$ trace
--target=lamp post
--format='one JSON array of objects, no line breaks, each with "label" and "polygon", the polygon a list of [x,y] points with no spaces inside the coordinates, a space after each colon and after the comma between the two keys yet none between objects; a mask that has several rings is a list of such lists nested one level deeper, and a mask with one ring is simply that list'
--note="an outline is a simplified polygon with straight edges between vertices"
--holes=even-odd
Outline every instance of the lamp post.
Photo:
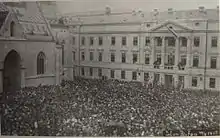
[{"label": "lamp post", "polygon": [[[64,49],[65,41],[63,39],[61,43],[62,57],[62,75],[64,78]],[[62,79],[63,81],[63,78]]]}]

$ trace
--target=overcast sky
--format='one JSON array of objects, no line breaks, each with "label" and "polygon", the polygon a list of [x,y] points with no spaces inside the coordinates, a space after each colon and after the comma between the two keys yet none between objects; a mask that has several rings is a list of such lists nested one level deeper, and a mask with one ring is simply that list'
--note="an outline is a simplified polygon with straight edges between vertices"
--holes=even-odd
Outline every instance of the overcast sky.
[{"label": "overcast sky", "polygon": [[168,9],[168,8],[172,8],[176,10],[194,9],[199,7],[200,6],[205,6],[205,8],[216,8],[219,4],[219,0],[73,0],[69,1],[61,0],[59,2],[59,6],[58,6],[61,12],[65,13],[74,12],[80,12],[98,10],[104,10],[105,6],[109,6],[113,9],[112,10],[116,9],[118,10],[137,9],[141,9],[144,11],[151,11],[155,8],[157,8],[162,11],[164,11]]}]

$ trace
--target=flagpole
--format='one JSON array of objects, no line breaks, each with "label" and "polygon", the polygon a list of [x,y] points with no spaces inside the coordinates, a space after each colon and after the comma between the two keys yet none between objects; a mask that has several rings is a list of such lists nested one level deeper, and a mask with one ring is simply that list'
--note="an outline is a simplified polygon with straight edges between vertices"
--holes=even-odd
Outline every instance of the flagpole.
[{"label": "flagpole", "polygon": [[205,61],[204,74],[204,92],[206,89],[206,80],[207,66],[207,51],[208,47],[207,46],[208,42],[207,44],[208,36],[208,19],[206,22],[206,37],[205,50]]}]

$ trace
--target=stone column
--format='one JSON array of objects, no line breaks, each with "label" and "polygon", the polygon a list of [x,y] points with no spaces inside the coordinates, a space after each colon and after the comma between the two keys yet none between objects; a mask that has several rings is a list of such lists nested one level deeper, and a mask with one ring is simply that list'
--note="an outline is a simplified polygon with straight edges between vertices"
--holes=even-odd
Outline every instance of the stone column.
[{"label": "stone column", "polygon": [[156,52],[155,48],[156,50],[155,41],[154,37],[151,37],[151,42],[150,40],[152,49],[151,54],[151,62],[150,63],[152,67],[152,69],[154,65],[153,65],[155,61],[155,50]]},{"label": "stone column", "polygon": [[175,65],[178,70],[179,59],[180,55],[180,51],[179,38],[176,38],[175,45]]},{"label": "stone column", "polygon": [[191,66],[191,55],[192,51],[191,40],[193,40],[189,37],[188,36],[187,43],[187,59],[186,68],[190,68]]},{"label": "stone column", "polygon": [[161,67],[164,68],[165,60],[165,37],[162,37],[162,42],[161,55]]},{"label": "stone column", "polygon": [[0,61],[0,93],[3,93],[3,63],[4,62]]},{"label": "stone column", "polygon": [[164,73],[160,73],[160,84],[164,84],[165,82],[165,74]]},{"label": "stone column", "polygon": [[174,80],[173,78],[174,82],[173,83],[176,88],[178,85],[178,80],[179,82],[178,77],[178,76],[179,75],[175,74],[173,76]]}]

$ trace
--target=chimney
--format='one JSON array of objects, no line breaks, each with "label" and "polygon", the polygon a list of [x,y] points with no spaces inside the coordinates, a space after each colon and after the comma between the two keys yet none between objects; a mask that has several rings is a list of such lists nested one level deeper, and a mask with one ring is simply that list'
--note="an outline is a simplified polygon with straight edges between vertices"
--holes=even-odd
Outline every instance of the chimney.
[{"label": "chimney", "polygon": [[159,14],[158,9],[154,9],[153,12],[155,17],[156,16]]},{"label": "chimney", "polygon": [[200,6],[199,9],[200,12],[205,12],[205,7],[204,6]]},{"label": "chimney", "polygon": [[173,13],[173,8],[168,8],[168,13],[171,14]]},{"label": "chimney", "polygon": [[106,15],[110,15],[111,13],[111,8],[107,6],[105,9],[105,13]]}]

